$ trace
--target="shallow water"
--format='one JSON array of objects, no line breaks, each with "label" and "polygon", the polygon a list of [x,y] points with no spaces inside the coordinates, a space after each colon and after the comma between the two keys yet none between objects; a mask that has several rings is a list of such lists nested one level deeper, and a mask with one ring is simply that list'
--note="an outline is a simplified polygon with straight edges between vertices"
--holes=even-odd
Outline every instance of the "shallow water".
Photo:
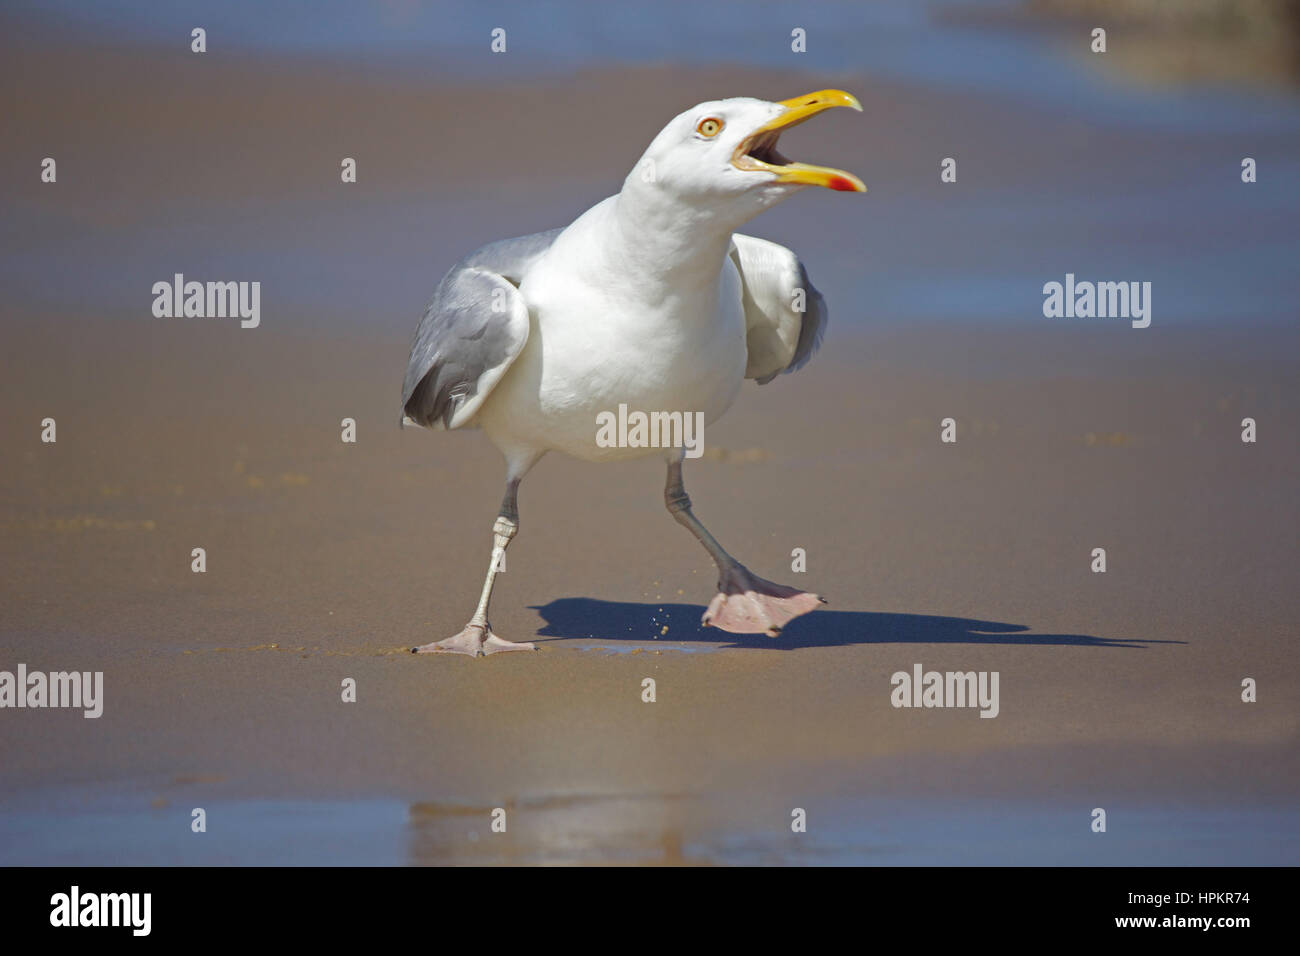
[{"label": "shallow water", "polygon": [[[1235,131],[1292,128],[1298,103],[1293,93],[1283,90],[1246,96],[1205,88],[1146,90],[1114,82],[1087,53],[1087,31],[1078,26],[1033,24],[1017,16],[1022,6],[1010,0],[882,0],[792,5],[772,0],[748,0],[740,17],[734,4],[679,0],[591,5],[580,0],[502,0],[485,12],[478,4],[359,4],[345,0],[321,0],[307,12],[297,4],[236,0],[216,5],[200,0],[179,0],[162,8],[132,0],[105,0],[90,6],[75,0],[15,0],[13,9],[111,39],[162,44],[187,40],[192,26],[204,25],[214,44],[243,53],[331,58],[367,66],[490,77],[550,73],[630,64],[677,63],[692,66],[728,64],[797,70],[852,71],[927,86],[1002,96],[1042,106],[1067,106],[1095,120],[1151,127]],[[507,30],[507,55],[486,56],[493,28]],[[806,53],[792,52],[791,30],[806,30]]]},{"label": "shallow water", "polygon": [[[936,171],[923,186],[905,164],[885,169],[869,151],[841,160],[865,178],[870,192],[850,207],[800,199],[765,215],[752,230],[795,246],[829,300],[836,326],[936,320],[972,323],[1042,322],[1042,285],[1072,272],[1081,279],[1152,282],[1156,325],[1217,322],[1272,324],[1292,319],[1299,296],[1300,94],[1293,89],[1142,85],[1064,43],[1060,30],[949,15],[1003,11],[1013,4],[897,1],[800,7],[796,18],[812,39],[806,56],[789,52],[790,10],[785,4],[751,2],[738,19],[731,4],[607,4],[514,2],[493,8],[490,18],[470,5],[316,4],[308,23],[296,5],[253,3],[146,5],[120,0],[89,6],[69,0],[22,1],[11,10],[74,37],[158,47],[203,22],[220,49],[262,58],[291,72],[296,55],[334,62],[338,71],[388,71],[437,95],[445,80],[477,76],[500,82],[589,68],[614,69],[668,63],[694,67],[723,64],[865,76],[999,105],[1000,129],[934,130],[918,115],[901,131],[864,115],[865,141],[912,140]],[[617,188],[626,170],[612,167],[598,180],[483,184],[439,183],[398,195],[369,192],[346,204],[303,201],[169,205],[161,219],[118,231],[113,242],[70,221],[54,243],[28,240],[7,244],[0,275],[13,301],[63,308],[147,310],[141,275],[161,274],[159,262],[197,274],[260,277],[274,322],[385,323],[392,329],[413,327],[439,275],[462,254],[488,240],[563,225]],[[48,211],[0,200],[0,211],[19,234],[48,232]],[[1021,163],[1044,149],[1059,152],[1060,176],[1021,176]],[[508,24],[512,45],[507,56],[484,55],[487,33],[498,22]],[[938,188],[937,162],[945,154],[960,158],[959,183]],[[1248,154],[1259,161],[1259,183],[1242,185],[1238,163]]]},{"label": "shallow water", "polygon": [[1090,832],[1088,807],[981,801],[822,800],[808,806],[807,832],[793,834],[786,816],[760,820],[744,799],[671,794],[547,795],[506,800],[506,833],[492,832],[492,806],[433,800],[410,802],[393,799],[207,801],[207,832],[191,833],[189,806],[153,807],[136,793],[66,790],[27,798],[0,813],[0,865],[392,865],[421,864],[944,865],[1291,865],[1300,850],[1300,810],[1265,808],[1207,810],[1150,806],[1113,811],[1106,834]]}]

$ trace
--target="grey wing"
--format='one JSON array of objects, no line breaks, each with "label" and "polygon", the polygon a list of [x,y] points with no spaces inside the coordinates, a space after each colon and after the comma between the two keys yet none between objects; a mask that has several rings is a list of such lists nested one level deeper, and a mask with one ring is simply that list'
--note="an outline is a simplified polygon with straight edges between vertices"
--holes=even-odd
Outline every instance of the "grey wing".
[{"label": "grey wing", "polygon": [[798,370],[811,358],[821,344],[828,320],[828,311],[823,298],[809,280],[805,268],[793,252],[773,242],[741,234],[733,234],[730,256],[741,277],[744,312],[746,317],[748,358],[745,376],[765,385],[779,374]]},{"label": "grey wing", "polygon": [[530,332],[528,308],[517,288],[529,266],[549,248],[560,229],[492,243],[470,254],[448,272],[437,288],[417,330],[406,369],[402,391],[403,422],[436,429],[454,429],[470,424],[483,402],[523,349]]}]

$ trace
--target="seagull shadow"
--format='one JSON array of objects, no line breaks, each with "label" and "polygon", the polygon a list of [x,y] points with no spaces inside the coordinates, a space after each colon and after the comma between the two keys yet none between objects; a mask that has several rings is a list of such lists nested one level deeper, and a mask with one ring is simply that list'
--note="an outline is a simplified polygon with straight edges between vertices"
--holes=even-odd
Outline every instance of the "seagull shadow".
[{"label": "seagull shadow", "polygon": [[537,636],[554,640],[571,639],[636,642],[705,642],[725,647],[779,650],[871,644],[953,644],[1079,646],[1105,648],[1143,648],[1156,644],[1185,644],[1185,641],[1136,639],[1120,640],[1077,634],[1033,634],[1027,625],[964,618],[898,613],[817,610],[793,620],[778,637],[734,634],[700,626],[703,606],[684,604],[613,602],[587,598],[562,598],[541,606],[530,606],[546,620]]}]

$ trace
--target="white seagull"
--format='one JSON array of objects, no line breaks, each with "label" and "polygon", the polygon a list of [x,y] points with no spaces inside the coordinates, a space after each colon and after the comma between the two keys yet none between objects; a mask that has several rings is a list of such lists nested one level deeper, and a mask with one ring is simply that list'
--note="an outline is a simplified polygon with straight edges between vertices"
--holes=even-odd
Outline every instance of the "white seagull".
[{"label": "white seagull", "polygon": [[[861,180],[841,170],[789,161],[775,150],[780,132],[834,106],[862,110],[857,98],[840,90],[824,90],[781,102],[734,98],[702,103],[675,117],[654,139],[617,194],[595,205],[566,228],[488,244],[460,261],[441,281],[416,332],[403,385],[403,422],[434,429],[480,427],[506,458],[505,497],[493,528],[494,545],[479,603],[467,626],[453,637],[411,649],[419,653],[483,654],[536,649],[534,643],[508,642],[493,633],[487,615],[495,577],[518,526],[517,492],[522,477],[550,450],[585,460],[604,461],[656,453],[652,447],[609,447],[598,441],[598,416],[620,409],[701,415],[710,424],[729,408],[746,378],[764,383],[804,365],[820,345],[828,313],[797,255],[778,244],[734,232],[758,214],[810,185],[865,193]],[[731,632],[777,634],[790,619],[816,608],[822,597],[760,579],[727,553],[693,514],[682,481],[682,448],[669,451],[665,501],[670,514],[696,536],[718,567],[719,591],[703,613],[703,623]]]}]

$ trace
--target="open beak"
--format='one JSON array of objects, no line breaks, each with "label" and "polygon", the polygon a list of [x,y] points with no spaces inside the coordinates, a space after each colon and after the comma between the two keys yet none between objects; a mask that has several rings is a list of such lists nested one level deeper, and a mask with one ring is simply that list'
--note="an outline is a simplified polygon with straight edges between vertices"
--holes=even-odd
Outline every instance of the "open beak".
[{"label": "open beak", "polygon": [[866,187],[859,178],[843,170],[790,161],[776,150],[776,144],[781,132],[831,108],[848,107],[861,112],[862,106],[855,97],[841,90],[827,89],[783,101],[779,105],[785,108],[783,112],[742,141],[732,157],[732,164],[741,170],[762,170],[776,174],[778,182],[821,186],[839,191],[866,192]]}]

